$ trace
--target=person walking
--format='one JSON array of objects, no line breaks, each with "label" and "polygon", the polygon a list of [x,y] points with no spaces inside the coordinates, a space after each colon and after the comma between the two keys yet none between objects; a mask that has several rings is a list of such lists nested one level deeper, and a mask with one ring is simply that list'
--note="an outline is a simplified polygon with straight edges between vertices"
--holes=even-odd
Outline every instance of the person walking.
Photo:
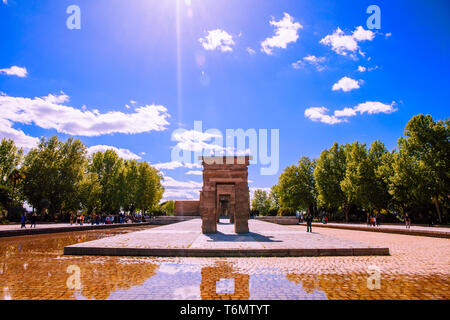
[{"label": "person walking", "polygon": [[26,213],[23,213],[21,217],[21,229],[24,228],[26,228]]},{"label": "person walking", "polygon": [[308,214],[307,219],[306,217],[307,227],[307,232],[311,232],[312,234],[312,221],[313,219],[311,214]]},{"label": "person walking", "polygon": [[373,218],[373,226],[376,227],[376,222],[377,220],[375,215]]},{"label": "person walking", "polygon": [[405,216],[405,221],[406,229],[410,229],[410,224],[411,224],[409,215],[407,212]]},{"label": "person walking", "polygon": [[34,224],[34,229],[35,227],[36,229],[36,224],[37,216],[35,212],[34,212],[31,217],[31,223],[30,228],[32,228]]}]

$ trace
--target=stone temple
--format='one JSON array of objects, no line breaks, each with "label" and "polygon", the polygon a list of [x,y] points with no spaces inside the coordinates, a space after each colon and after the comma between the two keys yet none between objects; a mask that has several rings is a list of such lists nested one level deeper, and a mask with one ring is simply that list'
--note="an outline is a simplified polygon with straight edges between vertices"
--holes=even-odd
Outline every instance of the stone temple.
[{"label": "stone temple", "polygon": [[217,225],[221,217],[230,218],[230,223],[234,223],[235,234],[249,233],[248,221],[250,213],[250,202],[248,182],[248,166],[252,156],[232,157],[224,157],[200,157],[203,167],[203,187],[201,192],[199,201],[175,201],[175,216],[201,216],[202,222],[202,232],[206,234],[217,232]]}]

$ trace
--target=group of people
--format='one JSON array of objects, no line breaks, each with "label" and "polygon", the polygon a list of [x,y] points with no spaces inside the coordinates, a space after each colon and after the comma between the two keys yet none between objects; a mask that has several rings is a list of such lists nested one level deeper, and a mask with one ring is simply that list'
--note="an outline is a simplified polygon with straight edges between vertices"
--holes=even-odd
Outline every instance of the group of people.
[{"label": "group of people", "polygon": [[380,225],[380,217],[378,216],[369,216],[367,222],[368,226],[379,227]]},{"label": "group of people", "polygon": [[[33,212],[30,217],[30,228],[36,228],[37,214],[34,212]],[[27,217],[26,213],[23,213],[21,217],[21,229],[26,228]]]},{"label": "group of people", "polygon": [[108,224],[121,224],[131,222],[142,222],[142,217],[132,216],[126,216],[122,213],[116,215],[112,215],[96,214],[91,216],[87,215],[88,216],[82,215],[76,216],[78,215],[72,215],[70,219],[70,224],[72,225],[74,224],[83,225],[84,223],[93,225]]}]

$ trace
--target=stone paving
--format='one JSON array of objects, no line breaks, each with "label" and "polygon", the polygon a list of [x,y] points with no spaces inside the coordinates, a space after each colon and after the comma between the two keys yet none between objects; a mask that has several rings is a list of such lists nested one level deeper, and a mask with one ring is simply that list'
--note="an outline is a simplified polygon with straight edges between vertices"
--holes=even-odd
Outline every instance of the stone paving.
[{"label": "stone paving", "polygon": [[389,255],[389,248],[370,245],[351,240],[315,233],[308,233],[303,230],[295,229],[284,226],[253,220],[249,220],[250,233],[242,234],[235,234],[233,224],[227,223],[228,219],[218,225],[218,233],[212,234],[201,234],[201,220],[197,219],[166,226],[93,241],[65,247],[65,255],[110,255],[133,256],[180,256],[203,257],[250,256],[260,257],[265,256],[321,256],[346,255],[350,256],[357,255]]},{"label": "stone paving", "polygon": [[[85,231],[73,233],[26,236],[0,239],[0,299],[48,299],[52,300],[95,299],[129,300],[136,299],[318,299],[435,299],[450,300],[450,240],[436,238],[322,228],[315,228],[315,232],[322,235],[366,243],[376,246],[390,246],[391,256],[255,258],[174,258],[98,256],[63,256],[63,250],[66,246],[143,230],[143,228]],[[381,270],[380,289],[370,289],[367,284],[370,275],[368,269],[374,266]],[[80,284],[77,288],[71,281],[74,266],[79,268]],[[303,226],[293,226],[288,228],[304,230]]]}]

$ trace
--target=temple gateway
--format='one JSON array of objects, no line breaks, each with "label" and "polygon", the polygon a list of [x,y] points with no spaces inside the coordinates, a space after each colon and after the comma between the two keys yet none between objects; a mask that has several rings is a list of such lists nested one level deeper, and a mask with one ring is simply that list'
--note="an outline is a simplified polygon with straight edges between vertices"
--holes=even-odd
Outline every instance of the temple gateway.
[{"label": "temple gateway", "polygon": [[250,211],[250,200],[248,182],[248,166],[252,156],[245,156],[239,157],[236,156],[232,157],[200,157],[203,167],[203,187],[201,192],[199,201],[175,201],[175,216],[201,216],[202,222],[202,233],[217,233],[217,225],[221,217],[230,219],[230,223],[234,223],[235,232],[240,234],[249,232],[248,222]]}]

